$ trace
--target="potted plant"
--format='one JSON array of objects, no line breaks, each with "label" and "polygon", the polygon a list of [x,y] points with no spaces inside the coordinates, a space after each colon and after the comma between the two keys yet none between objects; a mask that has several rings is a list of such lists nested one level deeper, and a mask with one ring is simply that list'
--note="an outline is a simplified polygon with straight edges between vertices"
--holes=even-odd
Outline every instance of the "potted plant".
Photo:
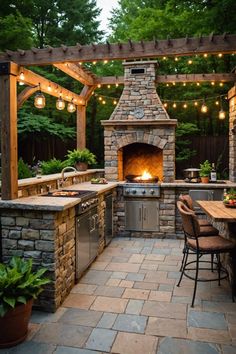
[{"label": "potted plant", "polygon": [[69,159],[67,160],[69,164],[75,166],[76,169],[80,171],[84,171],[87,169],[88,165],[94,164],[96,163],[96,159],[95,155],[86,148],[84,149],[78,150],[80,149],[75,149],[72,151],[68,151],[67,158]]},{"label": "potted plant", "polygon": [[0,344],[0,348],[3,348],[13,346],[21,342],[26,338],[28,330],[28,325],[32,308],[33,300],[36,299],[42,290],[42,286],[51,282],[48,278],[43,277],[43,275],[46,271],[46,269],[40,269],[33,272],[32,265],[32,259],[24,260],[18,257],[13,257],[8,264],[0,263]]},{"label": "potted plant", "polygon": [[208,160],[206,160],[201,164],[200,165],[200,169],[199,174],[201,178],[201,182],[204,183],[209,183],[209,178],[211,170],[212,169],[211,165]]}]

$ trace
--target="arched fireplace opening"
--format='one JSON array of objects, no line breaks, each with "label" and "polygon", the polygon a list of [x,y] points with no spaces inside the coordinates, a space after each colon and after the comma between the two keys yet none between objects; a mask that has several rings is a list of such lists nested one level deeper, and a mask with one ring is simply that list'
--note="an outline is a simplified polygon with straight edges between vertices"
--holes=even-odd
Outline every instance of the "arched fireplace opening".
[{"label": "arched fireplace opening", "polygon": [[153,177],[158,177],[159,180],[162,180],[163,176],[163,151],[159,148],[153,145],[144,143],[133,143],[125,146],[118,151],[118,162],[119,180],[126,180],[128,176],[141,176],[145,173],[147,173]]}]

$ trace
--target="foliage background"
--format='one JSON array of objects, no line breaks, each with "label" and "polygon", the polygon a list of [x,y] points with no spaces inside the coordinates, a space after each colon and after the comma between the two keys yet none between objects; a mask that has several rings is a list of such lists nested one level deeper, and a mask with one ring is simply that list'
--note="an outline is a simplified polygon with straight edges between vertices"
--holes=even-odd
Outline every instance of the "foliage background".
[{"label": "foliage background", "polygon": [[[108,38],[110,42],[126,41],[130,38],[135,41],[144,40],[174,38],[189,36],[209,35],[212,31],[217,34],[230,33],[236,33],[236,0],[119,0],[117,8],[113,10],[110,21],[110,27],[111,33]],[[10,2],[6,0],[2,0],[0,11],[0,50],[36,47],[42,48],[48,45],[53,46],[96,43],[105,41],[106,36],[99,28],[98,16],[101,10],[97,8],[96,0],[72,0],[68,2],[61,0],[56,1],[50,0],[14,0]],[[176,118],[181,123],[177,137],[177,149],[179,166],[183,167],[183,161],[190,163],[193,152],[190,144],[194,139],[187,136],[205,136],[210,137],[223,136],[227,141],[228,129],[228,119],[219,122],[218,115],[219,107],[214,104],[221,94],[223,99],[233,83],[226,84],[222,87],[217,83],[213,86],[209,83],[199,85],[194,84],[158,85],[157,90],[163,102],[167,102],[169,117]],[[18,120],[19,150],[20,154],[29,164],[38,159],[63,158],[67,150],[75,147],[75,136],[76,114],[70,114],[65,110],[61,112],[55,109],[55,98],[48,96],[45,110],[39,111],[33,107],[33,97],[26,102],[20,110]],[[117,87],[113,86],[109,89],[105,87],[97,89],[91,99],[87,108],[87,147],[96,154],[100,166],[103,166],[103,131],[100,123],[100,119],[109,119],[114,108],[113,101],[119,99],[122,91],[122,86]],[[158,59],[159,64],[158,73],[163,74],[229,72],[235,69],[236,63],[236,55],[225,55],[221,58],[207,55],[209,57],[198,56],[192,57],[192,65],[188,64],[189,58],[182,57],[176,62],[174,58]],[[76,93],[80,93],[82,85],[53,67],[30,68]],[[121,62],[111,62],[105,65],[101,62],[96,65],[87,62],[86,66],[99,76],[122,75],[123,71]],[[196,108],[191,100],[199,99],[199,105],[205,99],[209,108],[208,113],[204,115]],[[223,109],[228,110],[228,100],[222,99]],[[98,99],[100,95],[107,104],[101,104]],[[188,102],[188,109],[183,109],[183,102]],[[177,103],[177,108],[173,108],[173,102]],[[203,161],[209,156],[202,156]]]}]

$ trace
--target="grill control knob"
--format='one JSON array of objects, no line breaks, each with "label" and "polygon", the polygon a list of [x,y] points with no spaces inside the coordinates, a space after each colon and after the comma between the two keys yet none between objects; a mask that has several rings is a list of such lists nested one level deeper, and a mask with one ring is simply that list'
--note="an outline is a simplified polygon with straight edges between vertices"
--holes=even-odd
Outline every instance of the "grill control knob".
[{"label": "grill control knob", "polygon": [[151,189],[150,192],[152,195],[153,195],[155,191],[153,190],[155,189]]},{"label": "grill control knob", "polygon": [[146,191],[144,190],[142,190],[142,194],[146,194]]},{"label": "grill control knob", "polygon": [[127,189],[125,190],[126,194],[129,194],[131,192],[129,191],[131,190]]},{"label": "grill control knob", "polygon": [[133,194],[136,194],[136,190],[134,188],[132,191]]}]

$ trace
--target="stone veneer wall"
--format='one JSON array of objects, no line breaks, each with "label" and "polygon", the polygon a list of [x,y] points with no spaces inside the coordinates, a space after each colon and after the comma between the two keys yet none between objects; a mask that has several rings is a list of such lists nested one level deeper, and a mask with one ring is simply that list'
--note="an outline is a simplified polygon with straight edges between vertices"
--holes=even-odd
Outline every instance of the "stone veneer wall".
[{"label": "stone veneer wall", "polygon": [[10,257],[16,255],[25,258],[32,258],[33,262],[36,267],[46,267],[48,270],[47,275],[52,279],[52,283],[46,286],[45,290],[38,300],[37,305],[49,311],[55,311],[58,306],[62,303],[73,286],[75,281],[75,209],[73,208],[60,212],[24,211],[22,210],[2,210],[1,215],[2,239],[3,262],[7,262]]},{"label": "stone veneer wall", "polygon": [[106,125],[104,133],[105,159],[105,177],[110,180],[118,180],[119,172],[119,166],[122,162],[118,155],[118,151],[128,144],[137,143],[144,143],[153,145],[159,148],[163,151],[163,180],[166,182],[173,182],[175,178],[175,124],[166,126],[160,124],[160,125],[131,126],[133,125],[126,126],[112,125],[114,126]]},{"label": "stone veneer wall", "polygon": [[229,91],[228,96],[229,100],[229,180],[232,182],[236,182],[236,86],[235,86]]}]

